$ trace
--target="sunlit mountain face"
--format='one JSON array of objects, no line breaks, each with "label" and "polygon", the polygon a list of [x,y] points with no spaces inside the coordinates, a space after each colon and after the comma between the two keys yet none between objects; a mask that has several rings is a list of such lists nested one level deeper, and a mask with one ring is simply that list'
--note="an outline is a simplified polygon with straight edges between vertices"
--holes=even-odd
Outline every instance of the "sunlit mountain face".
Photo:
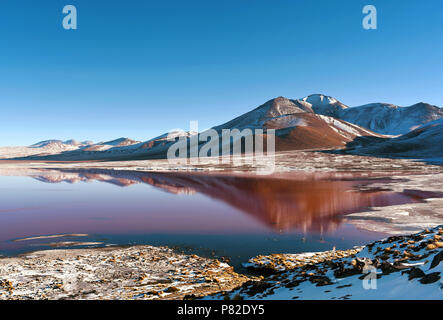
[{"label": "sunlit mountain face", "polygon": [[[353,245],[382,237],[381,233],[358,230],[345,220],[347,214],[364,211],[369,208],[424,201],[425,198],[443,196],[435,193],[410,190],[399,192],[371,187],[374,182],[381,183],[390,179],[373,175],[354,173],[289,173],[284,175],[260,176],[248,174],[198,173],[155,173],[98,169],[90,170],[51,170],[20,171],[20,176],[1,177],[0,186],[5,191],[0,194],[0,253],[21,252],[52,245],[57,241],[66,241],[66,237],[42,239],[41,236],[67,234],[84,234],[80,241],[94,242],[99,245],[114,244],[146,243],[165,245],[185,244],[191,246],[213,247],[228,254],[247,257],[267,248],[272,252],[285,252],[308,251]],[[234,253],[237,242],[245,243],[241,253]],[[80,240],[67,236],[68,240],[75,243]],[[28,237],[38,238],[30,240],[16,241]]]}]

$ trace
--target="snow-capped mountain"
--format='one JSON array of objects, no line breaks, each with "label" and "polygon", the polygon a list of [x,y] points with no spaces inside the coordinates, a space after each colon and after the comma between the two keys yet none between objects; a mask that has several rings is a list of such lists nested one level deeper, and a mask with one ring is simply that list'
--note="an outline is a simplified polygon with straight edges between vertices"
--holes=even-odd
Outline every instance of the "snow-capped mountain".
[{"label": "snow-capped mountain", "polygon": [[401,107],[388,104],[378,103],[351,108],[345,110],[339,114],[339,118],[352,123],[362,126],[379,133],[391,135],[398,135],[407,133],[431,121],[439,119],[443,117],[443,109],[432,105],[421,102],[408,107]]},{"label": "snow-capped mountain", "polygon": [[402,107],[386,103],[373,103],[355,107],[349,107],[331,97],[317,94],[300,99],[308,103],[315,113],[335,117],[384,135],[401,135],[409,132],[428,122],[443,118],[443,109],[426,103],[421,102],[407,107]]},{"label": "snow-capped mountain", "polygon": [[81,150],[84,151],[103,151],[108,150],[112,148],[117,147],[130,146],[141,142],[127,138],[121,137],[123,138],[120,138],[105,142],[101,142],[96,144],[91,144]]},{"label": "snow-capped mountain", "polygon": [[188,138],[196,132],[178,131],[164,134],[155,138],[142,142],[126,138],[119,138],[114,140],[92,144],[84,144],[72,145],[66,144],[59,140],[53,140],[43,141],[28,147],[0,147],[0,159],[33,160],[81,161],[94,160],[121,160],[146,159],[165,158],[170,145],[174,143],[176,138],[184,136]]},{"label": "snow-capped mountain", "polygon": [[[343,148],[357,137],[369,136],[374,137],[380,137],[380,135],[345,121],[321,114],[316,114],[309,101],[314,102],[319,102],[311,97],[305,100],[293,100],[281,97],[270,100],[255,109],[240,116],[228,122],[213,128],[221,134],[222,129],[252,129],[263,129],[265,136],[268,129],[276,129],[276,150],[326,149],[335,148]],[[121,138],[111,141],[88,145],[76,145],[77,148],[59,152],[36,154],[31,154],[31,159],[40,158],[48,160],[97,160],[112,159],[116,160],[133,159],[165,158],[169,148],[175,141],[167,138],[184,136],[188,138],[197,133],[193,132],[177,132],[164,134],[144,142],[140,142],[125,138]],[[325,107],[331,104],[342,105],[335,100],[326,99]],[[38,143],[38,145],[60,143],[60,141]]]},{"label": "snow-capped mountain", "polygon": [[40,148],[45,147],[52,144],[62,144],[64,143],[60,140],[46,140],[35,143],[29,147],[37,148]]},{"label": "snow-capped mountain", "polygon": [[427,123],[408,133],[391,139],[385,138],[363,147],[355,146],[350,146],[345,150],[347,153],[368,155],[413,158],[428,159],[440,162],[443,162],[443,118]]},{"label": "snow-capped mountain", "polygon": [[141,141],[138,141],[127,138],[122,137],[114,140],[101,143],[99,144],[104,145],[121,146],[126,146],[138,143]]},{"label": "snow-capped mountain", "polygon": [[[299,150],[346,149],[354,153],[366,151],[371,154],[380,154],[387,155],[395,153],[416,158],[418,150],[422,150],[427,156],[434,157],[440,153],[441,137],[441,123],[435,120],[443,118],[442,108],[423,103],[419,103],[406,108],[384,103],[374,103],[356,107],[349,107],[333,97],[320,94],[314,94],[300,99],[291,99],[280,97],[268,101],[262,105],[221,125],[213,127],[220,135],[223,129],[262,129],[265,137],[268,129],[276,129],[276,150]],[[196,134],[195,132],[178,131],[164,134],[152,139],[142,142],[124,138],[99,143],[53,140],[42,141],[29,147],[11,148],[0,148],[0,158],[55,160],[128,160],[165,158],[169,148],[175,141],[174,139],[184,136],[188,138]],[[389,148],[399,148],[402,147],[400,152]],[[391,136],[405,134],[397,138]]]},{"label": "snow-capped mountain", "polygon": [[8,147],[0,147],[0,159],[5,159],[29,157],[31,156],[40,157],[56,154],[60,154],[66,152],[77,150],[84,148],[93,143],[92,141],[79,142],[75,140],[69,140],[65,141],[54,139],[41,141],[30,146]]},{"label": "snow-capped mountain", "polygon": [[347,109],[348,107],[336,99],[332,97],[319,94],[313,94],[298,100],[304,102],[308,104],[312,109],[315,113],[333,117],[337,117],[340,111]]},{"label": "snow-capped mountain", "polygon": [[236,128],[240,130],[247,128],[254,129],[276,129],[276,149],[281,150],[317,149],[324,148],[340,148],[357,137],[364,136],[372,136],[379,137],[380,135],[345,121],[328,116],[317,114],[310,103],[304,100],[291,100],[283,97],[279,97],[269,101],[255,109],[219,126],[213,128],[220,132],[223,129],[232,129]]},{"label": "snow-capped mountain", "polygon": [[55,139],[50,139],[52,140],[47,140],[41,141],[30,146],[28,147],[35,148],[56,147],[62,148],[65,146],[84,146],[93,144],[93,141],[85,141],[81,142],[74,139],[72,139],[64,141]]}]

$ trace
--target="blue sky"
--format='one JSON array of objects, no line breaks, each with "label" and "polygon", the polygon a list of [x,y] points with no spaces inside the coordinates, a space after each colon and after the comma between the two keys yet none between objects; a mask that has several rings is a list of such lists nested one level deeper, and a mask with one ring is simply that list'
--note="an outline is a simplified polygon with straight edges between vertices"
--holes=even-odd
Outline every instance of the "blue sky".
[{"label": "blue sky", "polygon": [[[112,1],[98,0],[53,0],[41,1],[5,0],[0,2],[0,108],[1,112],[0,145],[26,145],[49,138],[103,141],[123,136],[141,140],[146,140],[174,128],[188,129],[189,120],[198,120],[202,129],[222,123],[252,109],[274,97],[300,98],[312,93],[324,93],[352,106],[373,102],[386,102],[407,106],[422,101],[443,106],[443,2],[439,0],[418,1],[374,0],[325,1],[267,0]],[[68,4],[76,5],[78,12],[78,30],[62,29],[62,7]],[[362,7],[367,4],[375,5],[378,12],[378,30],[362,29]]]}]

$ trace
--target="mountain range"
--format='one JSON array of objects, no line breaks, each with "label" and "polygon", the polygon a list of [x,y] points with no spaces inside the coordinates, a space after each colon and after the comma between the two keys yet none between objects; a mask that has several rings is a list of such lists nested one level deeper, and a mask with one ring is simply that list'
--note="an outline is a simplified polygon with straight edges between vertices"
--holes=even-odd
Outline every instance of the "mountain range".
[{"label": "mountain range", "polygon": [[[350,107],[332,97],[321,94],[315,94],[299,99],[291,99],[279,97],[270,100],[258,107],[232,120],[212,128],[220,134],[222,129],[263,129],[265,136],[268,129],[276,129],[276,151],[299,150],[339,150],[336,152],[391,157],[422,158],[443,158],[443,109],[436,106],[421,102],[407,107],[384,103],[373,103],[354,107]],[[165,158],[168,149],[173,142],[167,140],[168,133],[146,141],[137,141],[126,138],[121,138],[106,142],[94,143],[90,141],[79,142],[74,140],[63,141],[59,140],[46,140],[27,147],[21,147],[20,151],[12,148],[0,148],[0,158],[12,159],[78,161],[83,160],[131,160]],[[196,132],[174,132],[175,137],[183,136],[190,137]]]}]

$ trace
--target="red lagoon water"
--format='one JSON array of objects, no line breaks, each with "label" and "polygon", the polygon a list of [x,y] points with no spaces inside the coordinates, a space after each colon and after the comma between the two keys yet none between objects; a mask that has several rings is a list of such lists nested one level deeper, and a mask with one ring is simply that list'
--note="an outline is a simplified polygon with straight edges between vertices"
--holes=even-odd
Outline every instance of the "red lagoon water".
[{"label": "red lagoon water", "polygon": [[[342,222],[347,214],[362,211],[373,206],[385,206],[423,201],[427,198],[441,195],[411,190],[402,193],[369,187],[374,182],[383,182],[384,178],[370,178],[356,175],[318,174],[294,174],[265,177],[250,175],[162,173],[151,173],[131,171],[96,170],[81,171],[41,170],[22,176],[0,176],[0,253],[4,255],[51,247],[62,242],[96,242],[100,245],[113,244],[134,244],[138,243],[175,246],[191,251],[230,257],[239,263],[256,254],[328,250],[335,246],[339,248],[347,248],[387,236],[379,233],[358,230],[350,224]],[[43,235],[83,234],[88,236],[74,237],[42,238]],[[22,240],[30,237],[38,239]]]}]

